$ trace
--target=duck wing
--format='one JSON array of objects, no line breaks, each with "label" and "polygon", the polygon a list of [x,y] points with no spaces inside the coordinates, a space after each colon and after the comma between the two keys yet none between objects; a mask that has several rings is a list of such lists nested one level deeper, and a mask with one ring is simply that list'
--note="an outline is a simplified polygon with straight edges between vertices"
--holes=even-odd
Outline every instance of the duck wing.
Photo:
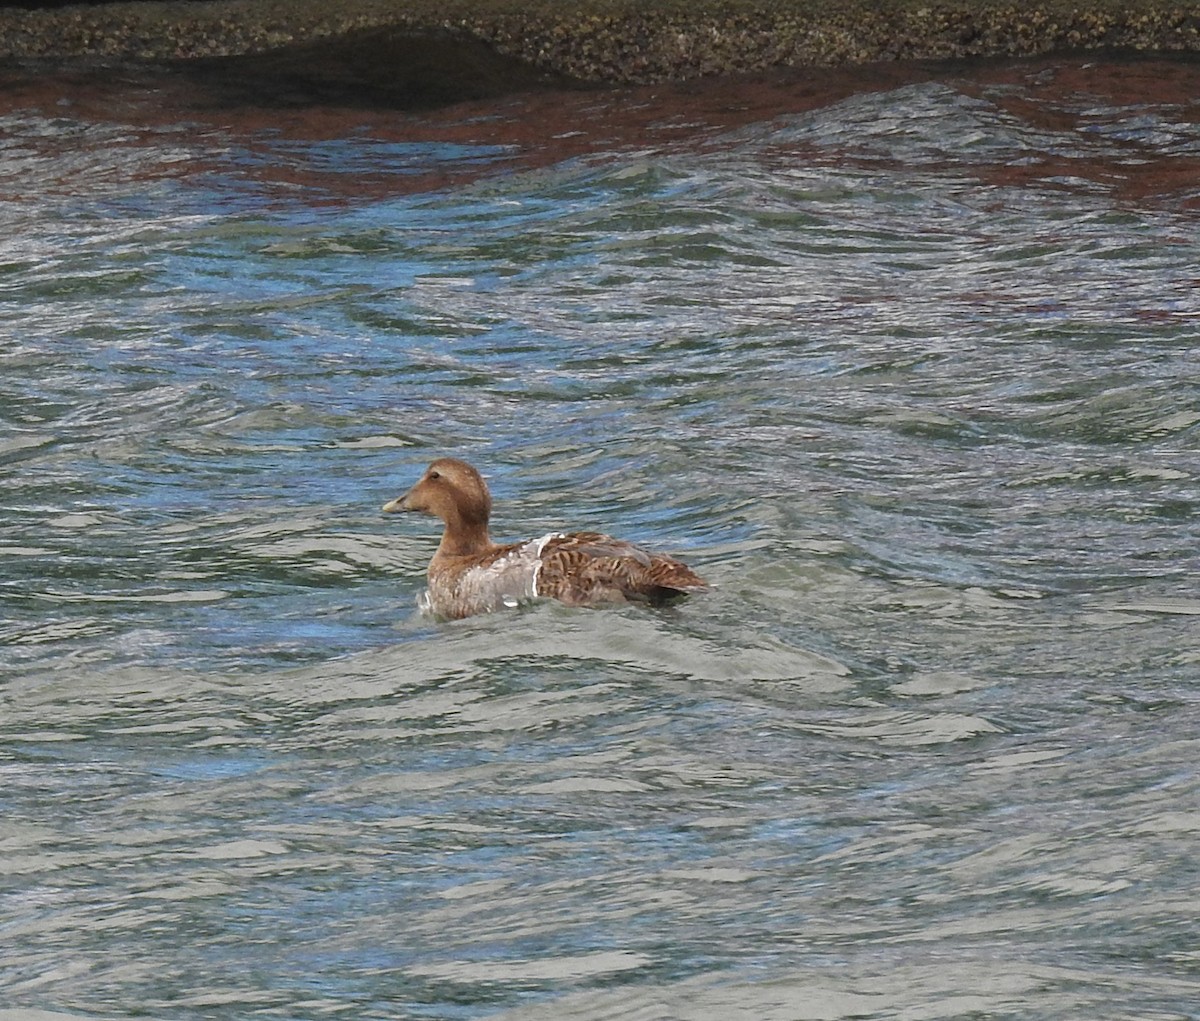
[{"label": "duck wing", "polygon": [[583,532],[549,537],[543,546],[537,582],[538,595],[555,598],[567,604],[583,606],[626,601],[644,601],[659,603],[680,595],[707,588],[707,583],[684,564],[667,555],[649,552],[631,543],[601,533]]}]

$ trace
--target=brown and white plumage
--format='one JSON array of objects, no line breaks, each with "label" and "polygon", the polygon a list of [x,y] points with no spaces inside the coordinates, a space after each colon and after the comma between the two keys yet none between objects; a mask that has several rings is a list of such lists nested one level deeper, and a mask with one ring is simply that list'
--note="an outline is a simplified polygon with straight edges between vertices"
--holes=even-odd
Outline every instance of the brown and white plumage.
[{"label": "brown and white plumage", "polygon": [[428,589],[422,600],[423,607],[439,617],[458,618],[491,611],[539,597],[554,598],[571,606],[592,606],[630,601],[657,603],[708,587],[703,580],[679,560],[597,532],[553,533],[526,542],[498,545],[487,534],[492,502],[485,481],[471,465],[452,457],[435,460],[409,492],[383,505],[384,512],[416,511],[439,517],[445,525],[441,541],[428,567]]}]

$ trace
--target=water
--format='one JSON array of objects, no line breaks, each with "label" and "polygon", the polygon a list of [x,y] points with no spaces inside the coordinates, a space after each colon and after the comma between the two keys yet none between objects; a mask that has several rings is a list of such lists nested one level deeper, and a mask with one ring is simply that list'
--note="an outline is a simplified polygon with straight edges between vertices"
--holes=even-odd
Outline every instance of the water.
[{"label": "water", "polygon": [[[374,110],[207,109],[154,82],[15,76],[0,126],[3,461],[0,686],[0,1018],[704,1018],[1200,1018],[1197,900],[1200,461],[1199,141],[1194,64],[1047,63],[520,98],[417,116]],[[500,539],[595,527],[681,555],[715,583],[714,592],[662,611],[533,607],[442,625],[415,612],[436,525],[378,513],[439,454],[468,457],[492,478]]]}]

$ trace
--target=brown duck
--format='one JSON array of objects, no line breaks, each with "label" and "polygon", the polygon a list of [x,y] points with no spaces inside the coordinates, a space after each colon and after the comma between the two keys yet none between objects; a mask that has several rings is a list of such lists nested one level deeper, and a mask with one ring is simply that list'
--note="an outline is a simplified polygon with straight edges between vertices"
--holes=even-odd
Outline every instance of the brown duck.
[{"label": "brown duck", "polygon": [[471,465],[452,457],[435,460],[409,492],[383,505],[383,512],[419,511],[442,519],[443,535],[427,571],[428,588],[419,601],[423,609],[439,617],[454,619],[514,606],[533,599],[548,597],[576,607],[636,601],[655,604],[708,587],[704,580],[678,560],[596,532],[552,533],[524,542],[499,545],[492,542],[487,531],[492,503],[485,481]]}]

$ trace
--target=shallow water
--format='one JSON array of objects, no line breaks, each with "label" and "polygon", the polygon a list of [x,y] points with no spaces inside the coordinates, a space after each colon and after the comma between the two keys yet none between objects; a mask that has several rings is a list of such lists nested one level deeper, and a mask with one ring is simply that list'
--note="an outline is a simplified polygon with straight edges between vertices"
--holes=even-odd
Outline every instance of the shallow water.
[{"label": "shallow water", "polygon": [[[190,106],[164,83],[15,75],[0,123],[0,391],[0,600],[0,1016],[204,1018],[1200,1018],[1197,916],[1200,430],[1200,131],[1193,64],[1045,62],[825,81],[793,79],[528,97],[416,116],[377,110],[277,111]],[[681,555],[715,583],[713,592],[665,610],[578,611],[550,604],[444,625],[415,613],[436,525],[377,510],[445,452],[474,460],[492,479],[499,538],[596,527]]]}]

